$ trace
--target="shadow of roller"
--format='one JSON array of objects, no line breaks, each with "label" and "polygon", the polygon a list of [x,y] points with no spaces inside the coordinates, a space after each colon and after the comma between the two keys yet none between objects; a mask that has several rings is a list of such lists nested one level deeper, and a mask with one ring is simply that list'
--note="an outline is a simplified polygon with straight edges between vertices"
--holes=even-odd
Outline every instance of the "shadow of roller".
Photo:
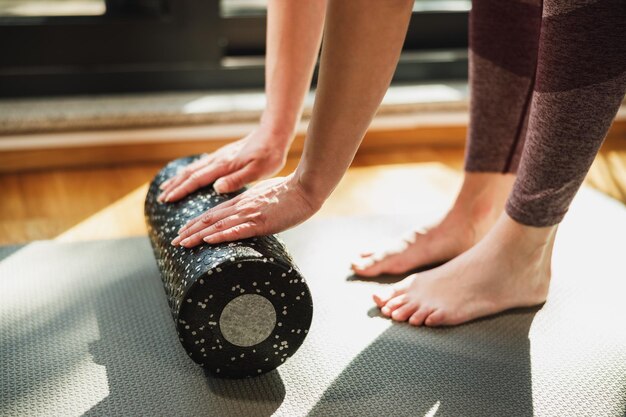
[{"label": "shadow of roller", "polygon": [[[89,345],[89,351],[95,363],[105,366],[109,392],[105,398],[86,412],[85,416],[119,415],[122,411],[127,415],[199,415],[231,417],[246,415],[270,416],[279,408],[285,397],[285,387],[277,371],[272,371],[255,378],[243,380],[233,380],[214,378],[207,372],[196,372],[191,362],[186,360],[180,344],[172,337],[174,333],[173,324],[166,308],[156,308],[158,289],[158,283],[130,270],[125,278],[104,287],[96,294],[92,294],[92,308],[98,321],[99,339]],[[137,331],[141,323],[152,323],[148,340],[145,331]],[[132,317],[122,318],[118,312],[132,312]],[[165,325],[156,325],[157,320]]]},{"label": "shadow of roller", "polygon": [[172,161],[158,173],[150,185],[145,204],[145,216],[149,236],[180,341],[190,357],[214,376],[229,378],[240,378],[257,376],[275,369],[292,356],[304,341],[312,320],[312,301],[308,286],[282,242],[275,236],[263,236],[215,245],[202,244],[190,249],[170,244],[185,223],[213,207],[234,197],[239,193],[219,195],[209,185],[174,203],[158,203],[157,198],[160,193],[159,186],[166,180],[174,176],[179,170],[201,157],[197,155]]},{"label": "shadow of roller", "polygon": [[[181,415],[235,417],[246,415],[270,416],[276,412],[284,401],[286,389],[278,372],[272,371],[255,378],[236,380],[214,378],[186,358],[185,351],[175,337],[174,324],[164,296],[163,286],[149,257],[150,245],[145,237],[116,240],[105,240],[86,243],[60,243],[42,242],[31,247],[0,247],[0,262],[12,255],[29,259],[34,255],[45,264],[52,280],[59,278],[61,271],[71,277],[71,286],[64,289],[62,298],[54,298],[23,315],[16,315],[14,320],[1,322],[0,357],[12,357],[12,362],[3,361],[3,371],[0,377],[0,415],[83,415],[87,416],[148,415]],[[26,271],[20,279],[45,284],[43,276],[33,280]]]}]

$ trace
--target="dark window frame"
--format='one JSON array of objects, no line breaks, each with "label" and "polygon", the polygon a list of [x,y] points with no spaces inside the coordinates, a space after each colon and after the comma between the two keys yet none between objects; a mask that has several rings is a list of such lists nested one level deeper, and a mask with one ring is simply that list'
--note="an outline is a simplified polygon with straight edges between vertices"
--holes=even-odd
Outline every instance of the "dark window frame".
[{"label": "dark window frame", "polygon": [[[30,18],[0,17],[0,47],[5,57],[0,63],[0,97],[118,93],[177,90],[254,88],[263,86],[263,56],[265,49],[265,14],[261,13],[229,16],[220,16],[218,0],[171,0],[167,10],[158,15],[120,14],[115,15]],[[413,12],[401,59],[393,82],[411,82],[466,78],[468,11],[433,11]]]}]

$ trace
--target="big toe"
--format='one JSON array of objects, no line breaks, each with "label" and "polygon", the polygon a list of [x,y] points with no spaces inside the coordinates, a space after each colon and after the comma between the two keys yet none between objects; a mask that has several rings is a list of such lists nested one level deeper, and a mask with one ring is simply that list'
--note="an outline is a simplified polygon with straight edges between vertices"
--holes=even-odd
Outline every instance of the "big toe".
[{"label": "big toe", "polygon": [[396,283],[391,286],[386,286],[382,289],[378,291],[373,294],[373,299],[377,306],[380,308],[387,304],[391,300],[401,295],[406,293],[414,277],[407,277],[401,281]]},{"label": "big toe", "polygon": [[370,255],[363,256],[359,259],[356,260],[351,263],[351,267],[354,273],[361,276],[368,277],[372,277],[378,275],[382,272],[380,265],[380,261],[377,261],[374,256],[370,254]]},{"label": "big toe", "polygon": [[373,277],[385,273],[391,273],[393,274],[403,272],[403,268],[400,264],[400,260],[396,254],[372,254],[368,256],[363,256],[359,259],[353,262],[352,263],[352,270],[358,275],[366,277]]}]

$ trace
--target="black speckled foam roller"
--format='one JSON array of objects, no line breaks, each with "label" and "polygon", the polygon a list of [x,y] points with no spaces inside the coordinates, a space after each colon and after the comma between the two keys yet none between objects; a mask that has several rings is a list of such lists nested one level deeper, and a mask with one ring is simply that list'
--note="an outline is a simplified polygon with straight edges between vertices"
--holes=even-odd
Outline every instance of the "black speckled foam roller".
[{"label": "black speckled foam roller", "polygon": [[181,343],[193,360],[218,377],[240,378],[258,375],[275,369],[295,353],[306,337],[312,318],[312,301],[309,289],[282,242],[275,236],[263,236],[215,245],[203,244],[191,249],[170,245],[179,229],[189,220],[238,194],[217,195],[211,186],[200,189],[176,203],[157,203],[160,184],[174,175],[181,168],[197,159],[197,155],[172,161],[156,175],[150,186],[145,203],[145,215],[149,236]]}]

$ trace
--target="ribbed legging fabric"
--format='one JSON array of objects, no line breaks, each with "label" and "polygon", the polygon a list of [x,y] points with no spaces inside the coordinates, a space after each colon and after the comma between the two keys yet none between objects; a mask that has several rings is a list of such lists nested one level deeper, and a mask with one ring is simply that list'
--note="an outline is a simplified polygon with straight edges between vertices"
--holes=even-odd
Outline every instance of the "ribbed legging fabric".
[{"label": "ribbed legging fabric", "polygon": [[562,220],[592,163],[606,135],[626,92],[626,0],[487,0],[474,0],[470,17],[470,66],[471,116],[464,168],[469,172],[518,173],[506,206],[507,215],[522,224],[539,227],[555,225]]}]

